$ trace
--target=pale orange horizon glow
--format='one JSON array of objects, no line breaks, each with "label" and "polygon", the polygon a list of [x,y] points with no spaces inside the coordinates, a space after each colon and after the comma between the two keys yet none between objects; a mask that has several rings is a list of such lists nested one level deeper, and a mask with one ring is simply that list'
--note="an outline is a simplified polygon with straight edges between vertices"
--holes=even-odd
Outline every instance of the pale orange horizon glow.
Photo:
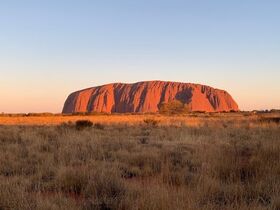
[{"label": "pale orange horizon glow", "polygon": [[[62,88],[57,86],[53,87],[53,86],[44,85],[39,89],[35,87],[31,87],[27,86],[19,89],[15,89],[11,87],[7,89],[10,91],[4,91],[8,88],[1,89],[0,94],[1,101],[0,102],[0,112],[9,113],[41,113],[45,112],[56,113],[61,113],[64,103],[67,97],[74,89],[70,87],[71,85],[66,86]],[[237,89],[232,88],[227,90],[233,97],[238,104],[241,111],[280,109],[280,101],[279,97],[272,97],[268,94],[266,94],[266,90],[260,90],[261,88],[256,90],[257,93],[251,92],[242,91]],[[81,86],[75,90],[86,88]],[[278,91],[275,90],[271,92]],[[94,86],[92,85],[87,87]]]}]

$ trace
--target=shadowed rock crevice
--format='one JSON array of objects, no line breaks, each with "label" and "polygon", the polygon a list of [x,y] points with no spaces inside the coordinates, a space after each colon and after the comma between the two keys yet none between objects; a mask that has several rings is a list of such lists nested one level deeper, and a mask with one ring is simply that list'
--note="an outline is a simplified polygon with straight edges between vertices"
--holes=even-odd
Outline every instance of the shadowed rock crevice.
[{"label": "shadowed rock crevice", "polygon": [[64,104],[63,113],[86,112],[96,112],[119,113],[136,112],[140,113],[153,112],[159,112],[159,104],[167,103],[176,100],[181,101],[182,103],[191,107],[191,111],[219,112],[224,111],[238,111],[238,105],[226,91],[217,89],[203,85],[188,83],[169,82],[159,81],[150,81],[148,82],[142,82],[131,84],[116,83],[90,88],[72,93],[68,97]]}]

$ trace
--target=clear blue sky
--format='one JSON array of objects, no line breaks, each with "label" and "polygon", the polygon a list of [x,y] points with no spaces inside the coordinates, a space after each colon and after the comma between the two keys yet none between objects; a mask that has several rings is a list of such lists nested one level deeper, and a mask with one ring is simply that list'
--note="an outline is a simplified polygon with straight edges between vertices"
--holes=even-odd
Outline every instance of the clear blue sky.
[{"label": "clear blue sky", "polygon": [[145,80],[164,80],[200,83],[227,90],[236,100],[242,110],[280,108],[280,1],[264,0],[140,0],[75,0],[11,0],[1,1],[0,12],[0,112],[60,112],[65,99],[70,92],[87,87],[114,82],[133,82]]}]

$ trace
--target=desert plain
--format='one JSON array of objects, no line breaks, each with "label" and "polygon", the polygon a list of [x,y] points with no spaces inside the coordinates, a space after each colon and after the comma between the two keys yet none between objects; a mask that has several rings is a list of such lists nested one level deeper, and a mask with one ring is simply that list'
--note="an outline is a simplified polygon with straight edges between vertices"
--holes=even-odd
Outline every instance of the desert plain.
[{"label": "desert plain", "polygon": [[194,113],[174,115],[152,114],[79,114],[73,115],[33,114],[11,115],[1,114],[0,121],[0,209],[133,209],[137,210],[182,209],[280,209],[280,113],[265,113],[235,112],[233,113]]}]

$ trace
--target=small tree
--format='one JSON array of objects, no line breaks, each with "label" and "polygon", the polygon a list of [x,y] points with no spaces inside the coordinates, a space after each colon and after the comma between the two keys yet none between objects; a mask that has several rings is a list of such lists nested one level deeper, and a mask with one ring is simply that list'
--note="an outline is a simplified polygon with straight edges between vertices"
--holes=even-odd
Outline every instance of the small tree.
[{"label": "small tree", "polygon": [[184,104],[184,112],[187,113],[188,113],[192,111],[192,107],[190,103],[186,104]]},{"label": "small tree", "polygon": [[190,104],[184,104],[180,101],[175,99],[176,100],[171,101],[167,103],[162,103],[159,107],[159,112],[163,114],[180,114],[190,112],[191,110]]}]

